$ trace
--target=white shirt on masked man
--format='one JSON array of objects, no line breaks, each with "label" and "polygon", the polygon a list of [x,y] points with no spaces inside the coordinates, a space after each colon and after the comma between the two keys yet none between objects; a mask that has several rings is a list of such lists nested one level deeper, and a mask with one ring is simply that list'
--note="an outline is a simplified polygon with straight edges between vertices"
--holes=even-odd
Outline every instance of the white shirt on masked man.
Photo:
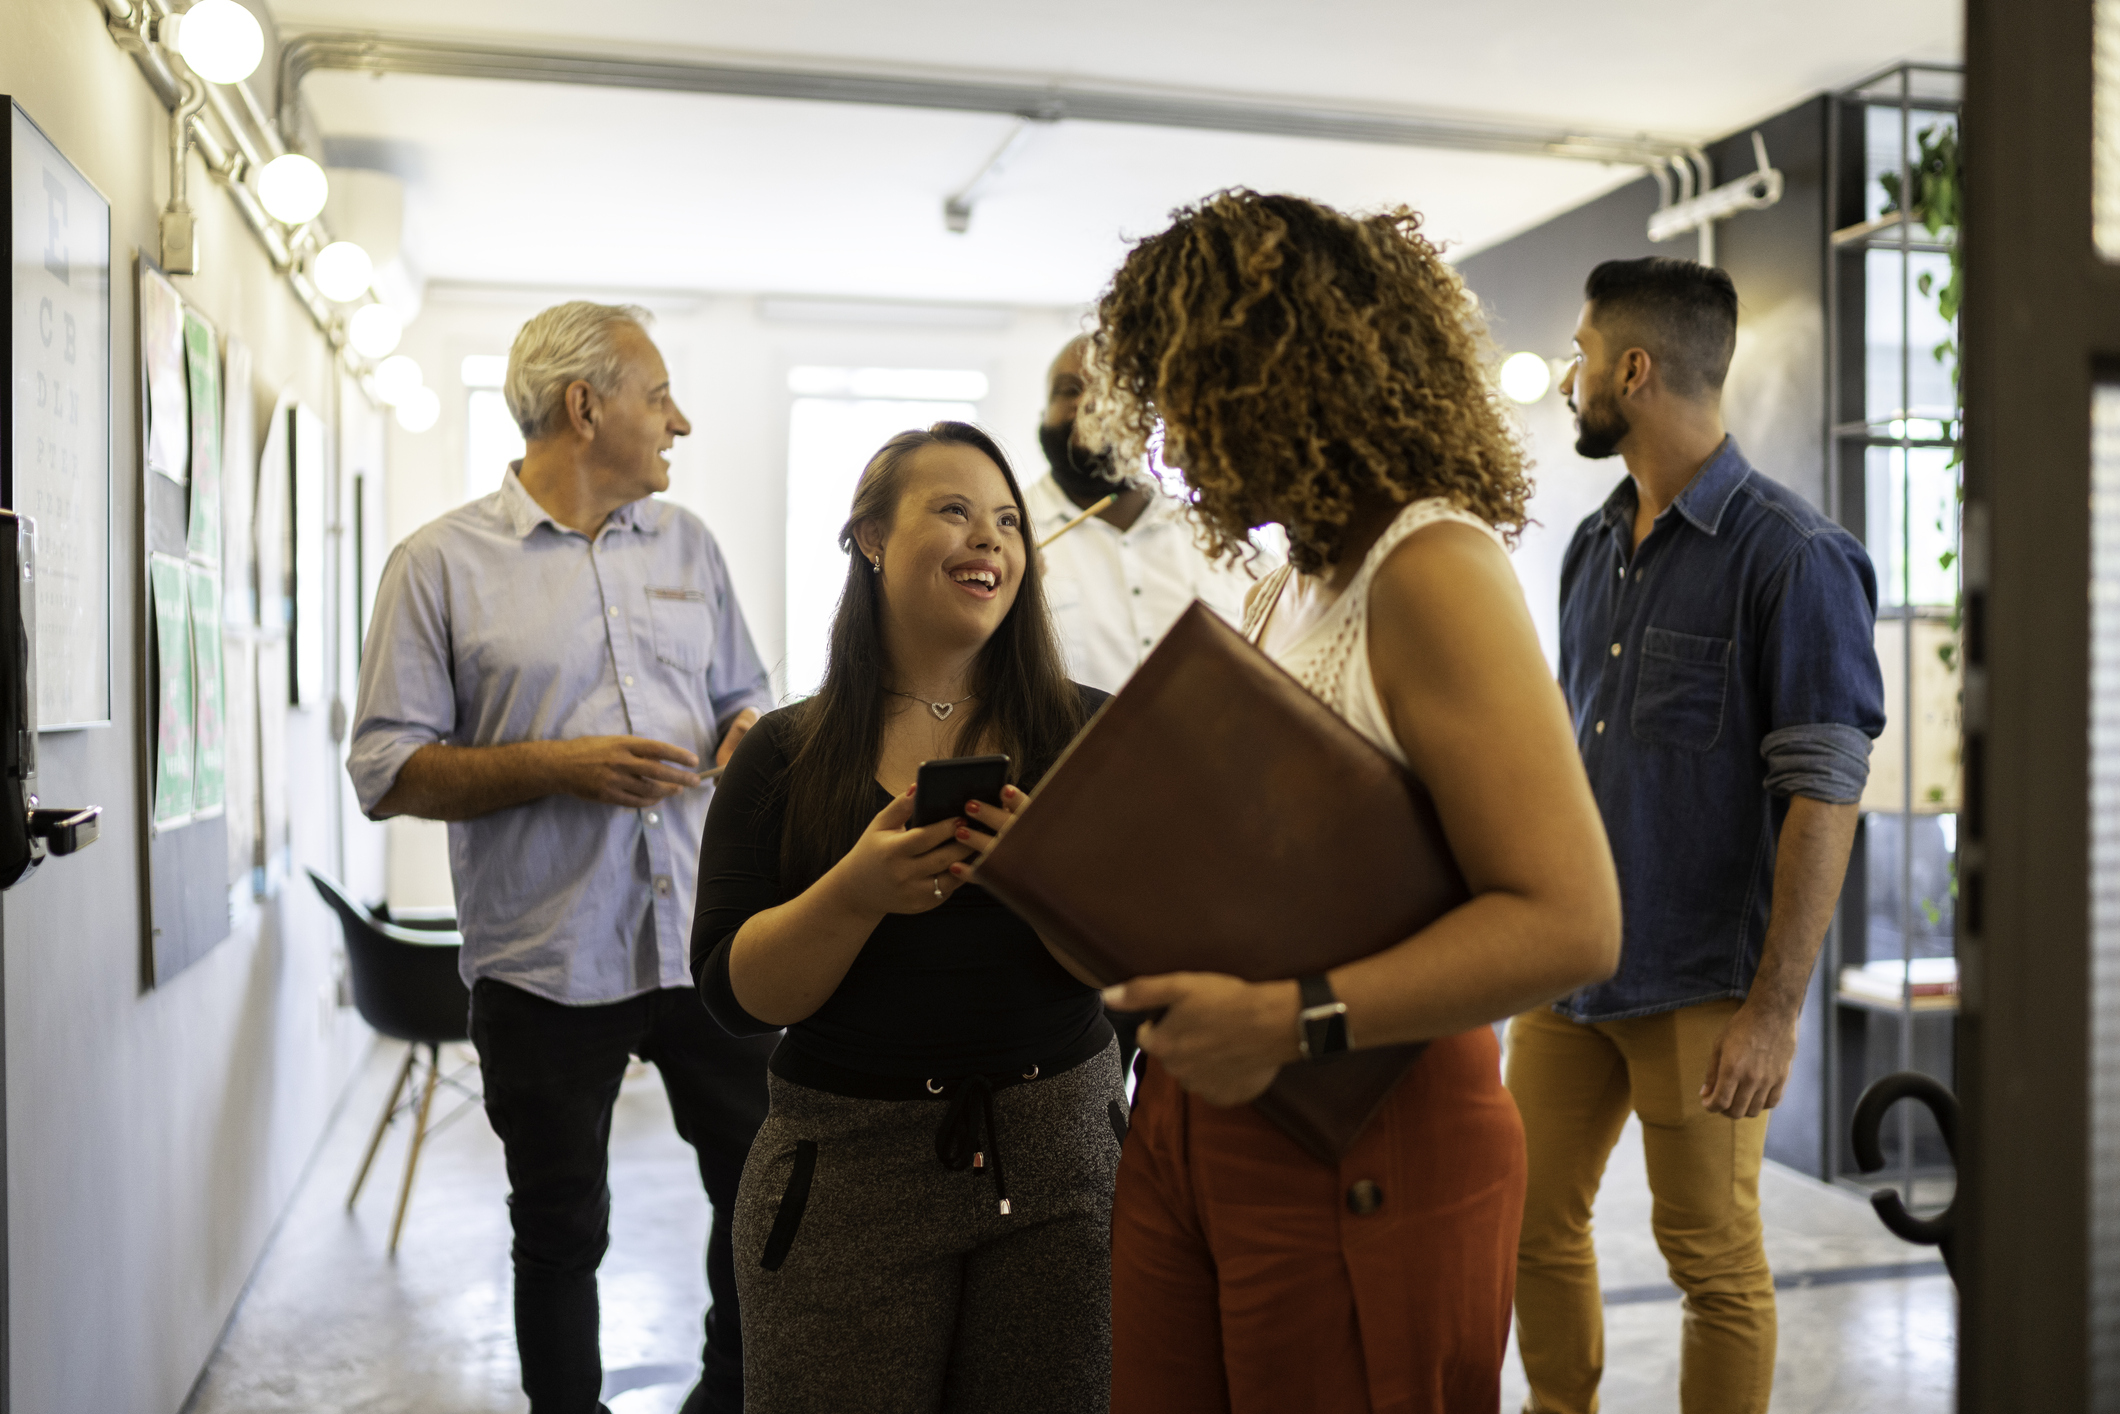
[{"label": "white shirt on masked man", "polygon": [[[1043,552],[1045,593],[1073,680],[1115,693],[1194,599],[1200,599],[1232,623],[1241,621],[1244,596],[1254,576],[1239,564],[1213,561],[1202,551],[1183,502],[1159,491],[1126,531],[1094,516],[1059,538]],[[1026,488],[1027,512],[1035,539],[1044,540],[1081,513],[1049,474]]]}]

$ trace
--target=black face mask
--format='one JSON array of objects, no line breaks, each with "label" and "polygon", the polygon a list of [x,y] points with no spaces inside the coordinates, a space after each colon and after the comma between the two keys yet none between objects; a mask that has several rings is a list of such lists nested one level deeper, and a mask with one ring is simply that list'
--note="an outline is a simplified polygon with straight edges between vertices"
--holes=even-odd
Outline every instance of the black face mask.
[{"label": "black face mask", "polygon": [[1123,488],[1124,482],[1115,469],[1113,457],[1109,451],[1089,452],[1073,445],[1075,421],[1071,420],[1056,427],[1041,423],[1038,430],[1039,441],[1056,482],[1076,505],[1086,506],[1105,496]]},{"label": "black face mask", "polygon": [[1575,446],[1577,454],[1588,459],[1605,459],[1615,454],[1618,443],[1627,435],[1631,428],[1615,396],[1607,392],[1583,401],[1578,405],[1577,416],[1578,436]]}]

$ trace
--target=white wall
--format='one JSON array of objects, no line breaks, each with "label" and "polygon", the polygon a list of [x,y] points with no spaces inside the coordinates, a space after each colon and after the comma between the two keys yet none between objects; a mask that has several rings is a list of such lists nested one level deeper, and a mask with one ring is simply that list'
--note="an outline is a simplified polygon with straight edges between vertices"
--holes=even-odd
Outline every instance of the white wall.
[{"label": "white wall", "polygon": [[[435,286],[400,349],[417,360],[442,400],[442,420],[424,434],[390,430],[392,475],[388,535],[391,544],[463,499],[466,393],[458,373],[466,354],[505,354],[521,322],[543,307],[574,296],[644,304],[657,315],[651,331],[670,366],[677,400],[695,428],[674,454],[671,498],[700,514],[719,539],[761,656],[775,671],[775,690],[785,692],[785,524],[788,412],[787,369],[797,365],[976,369],[988,374],[991,390],[980,411],[1025,480],[1045,473],[1034,430],[1043,405],[1045,369],[1063,344],[1082,327],[1081,309],[862,305],[700,294],[501,290]],[[393,906],[444,906],[451,900],[441,825],[395,820],[390,823],[389,892]]]},{"label": "white wall", "polygon": [[[142,721],[139,425],[134,370],[134,252],[157,250],[157,217],[167,183],[167,116],[87,0],[0,0],[0,82],[113,203],[112,677],[115,726],[42,737],[40,787],[49,802],[103,805],[102,839],[78,856],[52,861],[3,897],[9,1390],[17,1414],[173,1414],[184,1403],[367,1043],[368,1033],[334,998],[338,929],[305,880],[264,903],[223,943],[159,989],[143,986]],[[184,298],[254,350],[260,421],[283,386],[330,419],[337,403],[329,351],[196,158],[189,179],[205,270],[176,282]],[[345,873],[359,892],[381,886],[374,827],[340,814],[343,775],[326,708],[289,712],[287,778],[271,784],[290,798],[293,862]]]}]

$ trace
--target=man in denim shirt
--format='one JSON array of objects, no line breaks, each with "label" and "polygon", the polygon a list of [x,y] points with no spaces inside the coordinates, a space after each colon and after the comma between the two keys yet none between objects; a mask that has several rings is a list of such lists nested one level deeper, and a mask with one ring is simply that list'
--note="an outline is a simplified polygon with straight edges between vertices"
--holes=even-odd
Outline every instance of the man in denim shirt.
[{"label": "man in denim shirt", "polygon": [[349,769],[365,812],[445,820],[487,1114],[505,1149],[513,1233],[514,1311],[523,1385],[534,1414],[588,1414],[601,1409],[597,1270],[608,1237],[607,1139],[629,1054],[657,1065],[680,1135],[692,1145],[714,1213],[707,1248],[704,1371],[682,1414],[742,1409],[742,1358],[729,1224],[741,1169],[766,1109],[765,1062],[772,1038],[731,1038],[707,1015],[691,985],[687,954],[700,837],[712,786],[702,781],[704,758],[725,762],[771,694],[715,540],[695,516],[652,495],[669,487],[669,449],[689,430],[640,309],[574,302],[543,311],[520,330],[510,354],[505,396],[528,445],[497,491],[423,526],[394,551],[382,577],[362,669]]},{"label": "man in denim shirt", "polygon": [[1641,1118],[1656,1236],[1685,1302],[1680,1395],[1685,1414],[1763,1414],[1769,1402],[1776,1345],[1773,1286],[1763,1250],[1756,1192],[1768,1117],[1789,1075],[1807,983],[1844,879],[1872,742],[1883,728],[1882,682],[1874,651],[1875,577],[1862,545],[1795,494],[1752,469],[1724,429],[1718,400],[1736,338],[1737,295],[1726,273],[1685,260],[1609,261],[1591,273],[1564,392],[1576,414],[1581,455],[1624,458],[1629,476],[1577,530],[1563,563],[1560,676],[1619,871],[1624,917],[1621,966],[1614,977],[1512,1022],[1506,1077],[1524,1121],[1530,1169],[1516,1289],[1519,1338],[1535,1412],[1591,1414],[1603,1363],[1601,1301],[1589,1217],[1605,1161],[1631,1110]]}]

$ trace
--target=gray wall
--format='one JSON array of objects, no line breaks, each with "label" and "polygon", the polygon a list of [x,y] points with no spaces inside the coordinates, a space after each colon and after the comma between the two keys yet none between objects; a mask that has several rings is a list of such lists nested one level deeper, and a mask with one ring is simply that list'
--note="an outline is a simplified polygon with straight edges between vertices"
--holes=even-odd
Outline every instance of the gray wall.
[{"label": "gray wall", "polygon": [[[47,800],[104,805],[103,839],[77,858],[53,861],[0,900],[4,920],[7,1250],[12,1409],[19,1414],[173,1414],[183,1403],[367,1042],[365,1029],[335,1002],[336,927],[306,882],[287,885],[230,938],[160,990],[143,990],[140,699],[140,465],[134,365],[133,252],[156,250],[157,213],[167,187],[167,118],[88,0],[0,0],[0,92],[11,94],[113,203],[113,686],[117,726],[43,737],[41,787]],[[329,420],[338,394],[327,348],[196,158],[189,178],[206,270],[177,282],[184,297],[254,350],[260,400],[287,385]],[[340,814],[342,774],[324,710],[290,712],[288,779],[294,859],[338,873],[351,861],[357,891],[380,893],[379,855]]]},{"label": "gray wall", "polygon": [[[1738,345],[1723,399],[1727,425],[1756,467],[1825,506],[1825,248],[1826,100],[1820,97],[1758,124],[1772,161],[1788,181],[1783,201],[1766,211],[1746,213],[1717,226],[1718,260],[1737,285],[1741,303]],[[1659,245],[1648,242],[1645,224],[1658,196],[1647,176],[1533,229],[1461,260],[1457,267],[1480,300],[1502,349],[1567,357],[1588,272],[1601,260],[1656,255],[1697,257],[1692,236]],[[1518,564],[1550,655],[1560,556],[1577,523],[1599,505],[1625,472],[1618,459],[1595,465],[1575,456],[1569,414],[1554,391],[1524,412],[1539,487],[1531,510],[1541,524],[1526,532]],[[1824,1175],[1824,1018],[1829,1005],[1822,975],[1814,980],[1794,1072],[1769,1130],[1769,1155],[1809,1174]],[[1754,167],[1748,128],[1709,147],[1719,181],[1730,180]]]}]

